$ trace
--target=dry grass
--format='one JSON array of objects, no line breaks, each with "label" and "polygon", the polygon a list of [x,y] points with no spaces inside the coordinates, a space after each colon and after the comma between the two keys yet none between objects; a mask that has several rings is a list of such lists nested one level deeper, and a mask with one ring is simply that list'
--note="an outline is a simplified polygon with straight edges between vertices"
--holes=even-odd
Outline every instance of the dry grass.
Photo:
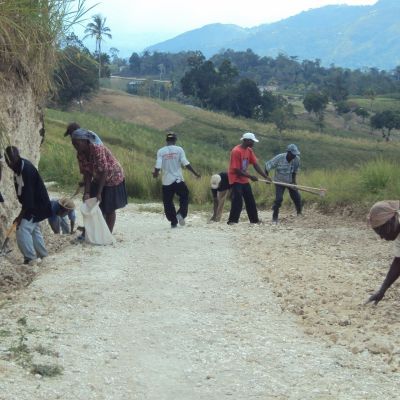
[{"label": "dry grass", "polygon": [[52,0],[38,1],[14,0],[12,1],[0,1],[0,79],[10,79],[10,73],[13,73],[16,79],[31,86],[38,98],[43,97],[52,85],[53,71],[58,55],[58,43],[71,26],[80,20],[85,13],[84,8],[85,0]]},{"label": "dry grass", "polygon": [[121,94],[120,92],[116,93],[110,90],[102,89],[93,99],[84,106],[85,112],[94,112],[123,121],[146,126],[160,130],[165,130],[179,124],[183,121],[183,117],[176,112],[163,108],[153,101],[148,100],[141,97]]}]

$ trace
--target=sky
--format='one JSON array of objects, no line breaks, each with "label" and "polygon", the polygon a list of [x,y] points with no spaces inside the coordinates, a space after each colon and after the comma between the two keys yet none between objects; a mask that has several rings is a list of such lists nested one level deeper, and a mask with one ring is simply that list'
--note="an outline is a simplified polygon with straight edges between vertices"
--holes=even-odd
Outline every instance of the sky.
[{"label": "sky", "polygon": [[[74,31],[79,37],[83,37],[84,24],[86,25],[94,14],[100,14],[107,19],[106,24],[111,30],[113,38],[106,41],[103,46],[105,50],[111,47],[119,48],[121,57],[128,57],[135,51],[139,53],[149,46],[174,37],[187,31],[199,28],[207,24],[216,23],[236,24],[242,27],[251,27],[284,19],[307,10],[333,4],[362,5],[374,5],[378,0],[248,0],[237,2],[230,0],[170,0],[166,1],[156,0],[86,0],[86,8],[95,5],[86,15],[88,19],[80,26],[75,27]],[[94,50],[94,41],[87,39],[84,43],[90,50]]]}]

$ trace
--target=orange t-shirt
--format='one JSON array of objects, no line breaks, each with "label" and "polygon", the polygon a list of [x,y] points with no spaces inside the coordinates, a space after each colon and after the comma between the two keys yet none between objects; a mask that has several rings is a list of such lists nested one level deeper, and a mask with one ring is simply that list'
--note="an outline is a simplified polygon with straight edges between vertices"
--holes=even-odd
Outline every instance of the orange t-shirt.
[{"label": "orange t-shirt", "polygon": [[247,168],[251,163],[253,165],[257,163],[257,159],[251,147],[244,148],[239,144],[232,149],[231,154],[229,168],[228,172],[229,184],[238,183],[242,183],[244,184],[249,182],[249,178],[243,176],[239,176],[235,173],[234,169],[239,169],[243,172],[247,172]]}]

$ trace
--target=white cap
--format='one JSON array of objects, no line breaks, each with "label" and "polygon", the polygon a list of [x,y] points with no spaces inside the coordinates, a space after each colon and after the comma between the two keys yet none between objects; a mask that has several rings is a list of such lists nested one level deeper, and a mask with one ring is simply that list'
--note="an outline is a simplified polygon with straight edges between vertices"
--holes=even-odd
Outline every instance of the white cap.
[{"label": "white cap", "polygon": [[222,178],[221,177],[219,174],[214,174],[216,175],[212,175],[210,183],[212,189],[218,189],[220,183]]},{"label": "white cap", "polygon": [[241,140],[242,140],[246,139],[251,140],[255,142],[259,142],[259,140],[255,137],[254,133],[248,132],[247,132],[242,135]]}]

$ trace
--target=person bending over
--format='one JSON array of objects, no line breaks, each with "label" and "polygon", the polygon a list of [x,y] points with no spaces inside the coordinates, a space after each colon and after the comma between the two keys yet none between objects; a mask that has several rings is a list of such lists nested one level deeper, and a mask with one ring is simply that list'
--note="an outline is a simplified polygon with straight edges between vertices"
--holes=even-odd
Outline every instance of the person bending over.
[{"label": "person bending over", "polygon": [[376,305],[382,300],[386,292],[390,287],[398,278],[400,275],[400,225],[399,221],[400,201],[386,200],[374,204],[371,209],[368,216],[368,220],[371,227],[382,239],[394,242],[394,256],[388,272],[379,290],[369,297],[366,303],[372,302]]}]

